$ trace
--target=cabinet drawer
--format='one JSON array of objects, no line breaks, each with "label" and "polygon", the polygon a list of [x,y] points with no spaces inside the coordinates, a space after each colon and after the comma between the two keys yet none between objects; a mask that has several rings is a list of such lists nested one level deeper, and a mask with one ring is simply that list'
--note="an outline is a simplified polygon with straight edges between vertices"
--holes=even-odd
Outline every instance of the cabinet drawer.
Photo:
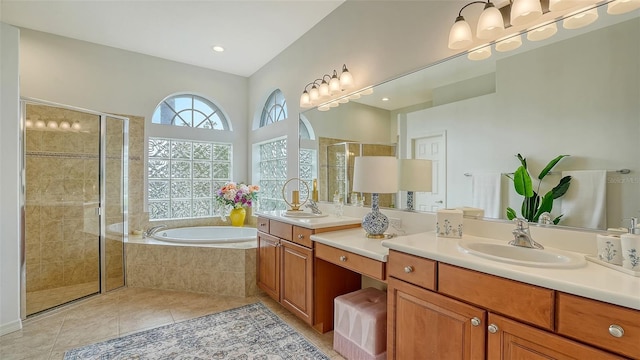
[{"label": "cabinet drawer", "polygon": [[[557,330],[560,334],[595,345],[631,358],[640,358],[640,311],[598,301],[558,292],[557,307]],[[609,332],[612,325],[622,328],[625,333],[620,337],[615,337]]]},{"label": "cabinet drawer", "polygon": [[257,222],[257,230],[260,231],[265,232],[263,233],[269,234],[269,219],[262,217],[258,217]]},{"label": "cabinet drawer", "polygon": [[550,330],[554,329],[553,315],[554,303],[554,291],[552,290],[470,270],[460,268],[446,264],[440,263],[438,267],[438,291],[451,296],[480,306],[498,313],[512,317]]},{"label": "cabinet drawer", "polygon": [[380,261],[375,260],[347,251],[336,248],[319,243],[315,244],[316,257],[334,264],[380,280],[385,280],[385,263]]},{"label": "cabinet drawer", "polygon": [[390,250],[387,266],[388,275],[430,290],[435,290],[436,278],[436,263],[435,261],[419,257],[392,250]]},{"label": "cabinet drawer", "polygon": [[310,248],[312,247],[312,242],[310,238],[310,237],[313,233],[313,230],[304,228],[298,226],[294,226],[293,229],[293,237],[291,241],[300,245]]},{"label": "cabinet drawer", "polygon": [[279,238],[291,241],[292,239],[292,233],[293,225],[277,221],[269,220],[269,233]]}]

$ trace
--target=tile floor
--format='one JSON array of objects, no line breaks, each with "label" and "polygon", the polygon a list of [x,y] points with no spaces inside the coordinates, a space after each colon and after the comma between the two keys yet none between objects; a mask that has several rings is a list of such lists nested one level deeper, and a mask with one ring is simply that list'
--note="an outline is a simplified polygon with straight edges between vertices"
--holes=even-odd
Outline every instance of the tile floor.
[{"label": "tile floor", "polygon": [[333,332],[320,334],[265,295],[243,298],[185,292],[134,288],[124,288],[105,294],[96,296],[50,312],[30,318],[23,322],[23,329],[0,337],[0,359],[5,360],[30,359],[62,359],[66,350],[144,330],[222,311],[258,301],[262,301],[266,305],[276,314],[317,346],[333,360],[343,358],[332,349]]}]

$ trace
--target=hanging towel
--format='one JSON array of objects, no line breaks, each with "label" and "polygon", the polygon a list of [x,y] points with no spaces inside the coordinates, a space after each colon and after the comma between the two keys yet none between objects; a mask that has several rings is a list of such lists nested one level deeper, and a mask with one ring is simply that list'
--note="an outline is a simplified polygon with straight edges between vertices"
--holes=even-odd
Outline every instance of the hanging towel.
[{"label": "hanging towel", "polygon": [[500,218],[501,204],[501,191],[502,173],[474,173],[472,177],[472,207],[484,209],[484,216],[491,218]]},{"label": "hanging towel", "polygon": [[560,225],[597,229],[606,229],[606,184],[607,178],[605,170],[585,170],[583,171],[562,171],[562,177],[568,176],[572,176],[570,187],[566,193],[561,199],[561,213],[563,216],[560,221]]}]

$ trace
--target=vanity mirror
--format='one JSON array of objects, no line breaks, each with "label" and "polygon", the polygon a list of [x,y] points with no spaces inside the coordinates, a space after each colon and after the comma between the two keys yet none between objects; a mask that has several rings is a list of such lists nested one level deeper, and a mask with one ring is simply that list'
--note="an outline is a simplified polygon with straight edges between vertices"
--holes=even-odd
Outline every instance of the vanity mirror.
[{"label": "vanity mirror", "polygon": [[[433,161],[433,193],[416,193],[414,202],[417,211],[431,211],[444,207],[476,206],[484,208],[486,218],[506,219],[506,208],[510,206],[519,212],[522,199],[514,192],[512,183],[505,175],[513,172],[520,164],[515,155],[519,153],[527,158],[530,172],[534,179],[550,159],[560,154],[571,155],[559,162],[545,179],[539,192],[543,194],[561,178],[563,172],[593,170],[604,174],[604,184],[588,185],[586,171],[575,175],[585,179],[572,182],[570,199],[577,199],[578,204],[565,203],[564,210],[571,205],[582,213],[566,214],[559,225],[587,228],[627,227],[625,220],[640,215],[640,46],[637,39],[640,29],[640,10],[621,15],[608,15],[605,6],[599,6],[599,21],[581,29],[566,30],[558,23],[559,32],[552,38],[537,42],[525,41],[519,49],[509,52],[495,52],[487,60],[471,61],[465,54],[373,87],[373,93],[323,112],[314,109],[302,112],[300,124],[311,134],[311,140],[301,139],[300,148],[316,150],[316,173],[319,183],[321,201],[331,201],[329,178],[326,170],[331,166],[326,149],[329,144],[344,142],[394,146],[398,158],[427,158]],[[393,204],[401,209],[406,201],[406,193],[401,192]],[[554,205],[553,218],[563,213],[561,198]],[[605,222],[585,218],[594,213],[599,215]]]}]

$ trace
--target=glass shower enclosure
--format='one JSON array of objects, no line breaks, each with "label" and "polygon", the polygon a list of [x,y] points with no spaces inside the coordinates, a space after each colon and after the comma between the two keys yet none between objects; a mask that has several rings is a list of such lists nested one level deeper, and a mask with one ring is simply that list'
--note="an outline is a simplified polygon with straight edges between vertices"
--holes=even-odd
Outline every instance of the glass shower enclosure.
[{"label": "glass shower enclosure", "polygon": [[127,232],[128,118],[32,99],[21,99],[23,133],[22,250],[22,318],[78,299],[121,287],[125,285],[124,261],[124,244]]}]

